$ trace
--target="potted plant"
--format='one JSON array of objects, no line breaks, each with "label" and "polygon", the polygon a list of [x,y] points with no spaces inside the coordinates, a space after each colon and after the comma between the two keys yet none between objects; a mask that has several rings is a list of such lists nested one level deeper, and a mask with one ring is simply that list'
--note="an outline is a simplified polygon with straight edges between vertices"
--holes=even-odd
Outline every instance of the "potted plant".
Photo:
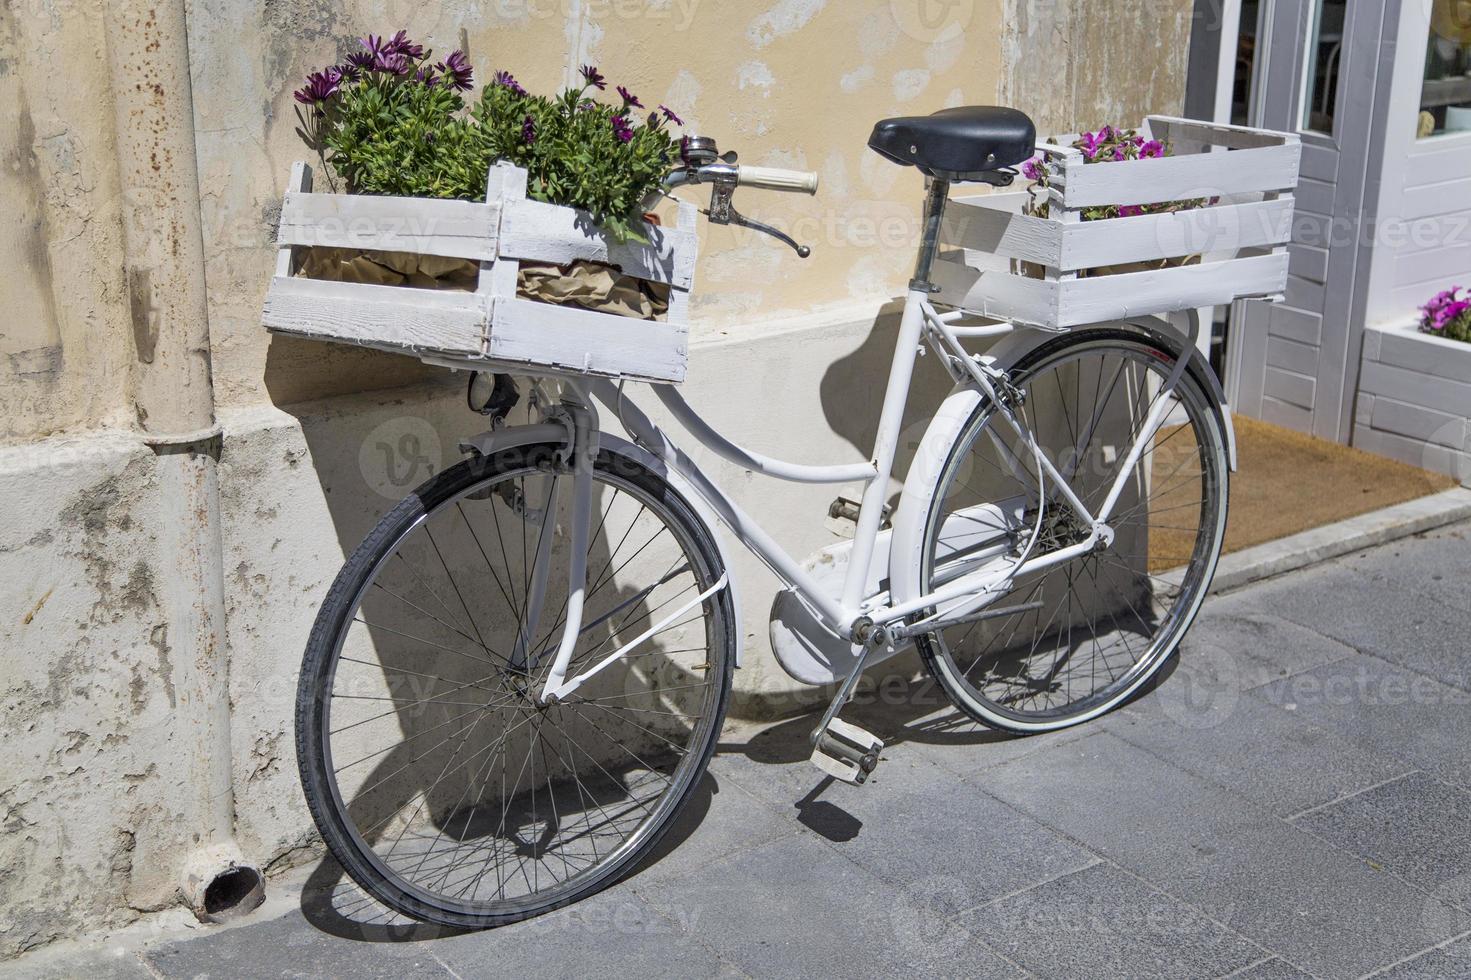
[{"label": "potted plant", "polygon": [[[298,164],[282,208],[279,239],[284,251],[266,303],[265,323],[271,330],[419,353],[517,361],[656,380],[682,380],[686,342],[685,312],[695,256],[694,209],[681,206],[678,227],[662,229],[648,212],[678,151],[679,115],[663,105],[648,112],[637,95],[620,85],[607,101],[608,82],[593,65],[581,68],[581,83],[554,98],[529,93],[504,69],[474,98],[475,77],[467,55],[457,50],[441,61],[402,31],[392,36],[369,35],[342,63],[311,73],[295,95],[302,138],[315,153],[324,188],[315,187],[313,168]],[[655,321],[670,328],[631,338],[626,320]]]},{"label": "potted plant", "polygon": [[[1095,132],[1085,132],[1069,146],[1080,152],[1085,164],[1118,163],[1133,160],[1162,159],[1173,156],[1173,145],[1167,140],[1149,139],[1134,130],[1106,125]],[[1080,220],[1095,221],[1179,212],[1215,204],[1217,200],[1197,199],[1148,204],[1107,204],[1080,208]],[[1032,191],[1025,213],[1045,219],[1051,214],[1051,192],[1059,168],[1049,165],[1046,157],[1038,156],[1022,164],[1022,175],[1033,182]],[[1110,275],[1198,264],[1201,255],[1197,254],[1166,257],[1154,260],[1102,266],[1082,271],[1081,275]],[[1023,273],[1039,279],[1044,277],[1043,267],[1027,263]]]}]

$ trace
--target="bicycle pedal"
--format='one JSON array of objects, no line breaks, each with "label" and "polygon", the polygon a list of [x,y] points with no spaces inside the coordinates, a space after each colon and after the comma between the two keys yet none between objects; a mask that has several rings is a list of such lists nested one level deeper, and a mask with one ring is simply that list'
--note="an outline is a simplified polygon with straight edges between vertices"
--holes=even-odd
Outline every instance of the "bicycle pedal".
[{"label": "bicycle pedal", "polygon": [[834,717],[817,737],[811,760],[820,770],[834,778],[853,785],[862,785],[877,766],[884,743],[871,733]]}]

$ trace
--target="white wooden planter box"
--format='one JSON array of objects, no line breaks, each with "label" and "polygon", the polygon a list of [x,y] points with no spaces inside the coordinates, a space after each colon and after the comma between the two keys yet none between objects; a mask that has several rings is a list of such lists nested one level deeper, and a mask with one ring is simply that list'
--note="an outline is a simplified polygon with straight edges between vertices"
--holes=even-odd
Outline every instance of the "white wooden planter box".
[{"label": "white wooden planter box", "polygon": [[1355,417],[1355,446],[1452,476],[1471,487],[1471,344],[1420,333],[1412,320],[1393,324],[1366,328]]},{"label": "white wooden planter box", "polygon": [[[688,298],[696,259],[695,208],[681,203],[677,227],[649,227],[650,244],[618,243],[597,230],[587,213],[526,198],[527,171],[503,163],[491,168],[485,202],[313,193],[311,167],[297,162],[283,203],[278,239],[281,249],[263,311],[263,325],[275,332],[313,339],[350,343],[416,356],[433,363],[538,373],[599,375],[657,382],[681,382],[685,378],[688,350]],[[668,318],[652,321],[518,298],[516,288],[520,261],[563,263],[588,259],[617,266],[624,274],[670,286]],[[481,264],[476,292],[322,281],[296,276],[298,252],[314,246],[398,252],[476,260]]]},{"label": "white wooden planter box", "polygon": [[[1286,287],[1291,229],[1301,150],[1298,136],[1152,115],[1140,130],[1149,138],[1170,141],[1174,155],[1165,158],[1086,164],[1071,135],[1037,147],[1055,173],[1048,219],[1022,215],[1029,191],[951,199],[943,229],[943,249],[932,279],[942,289],[936,301],[988,317],[1059,329],[1111,320],[1225,304],[1239,298],[1280,298]],[[1177,212],[1083,222],[1082,209],[1110,205],[1139,205],[1219,197],[1214,206]],[[1201,264],[1107,275],[1079,276],[1085,269],[1202,255]],[[1019,274],[1021,261],[1044,267],[1044,279]]]}]

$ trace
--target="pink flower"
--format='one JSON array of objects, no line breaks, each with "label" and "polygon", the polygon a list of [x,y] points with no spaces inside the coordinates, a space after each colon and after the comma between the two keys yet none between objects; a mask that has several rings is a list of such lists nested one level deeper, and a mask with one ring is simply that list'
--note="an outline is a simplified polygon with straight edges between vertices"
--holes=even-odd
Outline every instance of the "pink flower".
[{"label": "pink flower", "polygon": [[1135,205],[1124,205],[1119,207],[1119,211],[1120,217],[1132,217],[1144,214],[1143,207]]},{"label": "pink flower", "polygon": [[1024,163],[1021,168],[1023,176],[1028,180],[1039,181],[1043,178],[1044,172],[1041,158],[1032,158]]},{"label": "pink flower", "polygon": [[1149,142],[1139,142],[1139,154],[1140,158],[1161,158],[1165,156],[1163,144],[1157,140],[1150,140]]}]

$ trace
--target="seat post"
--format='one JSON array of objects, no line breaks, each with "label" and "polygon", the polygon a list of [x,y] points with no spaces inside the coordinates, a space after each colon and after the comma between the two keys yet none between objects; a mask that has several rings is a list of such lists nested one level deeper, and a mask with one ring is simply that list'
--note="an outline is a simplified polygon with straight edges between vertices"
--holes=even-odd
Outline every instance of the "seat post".
[{"label": "seat post", "polygon": [[935,177],[930,180],[924,209],[923,234],[914,277],[910,283],[910,288],[932,293],[938,290],[930,280],[931,269],[938,248],[944,214],[951,182],[947,178]]}]

